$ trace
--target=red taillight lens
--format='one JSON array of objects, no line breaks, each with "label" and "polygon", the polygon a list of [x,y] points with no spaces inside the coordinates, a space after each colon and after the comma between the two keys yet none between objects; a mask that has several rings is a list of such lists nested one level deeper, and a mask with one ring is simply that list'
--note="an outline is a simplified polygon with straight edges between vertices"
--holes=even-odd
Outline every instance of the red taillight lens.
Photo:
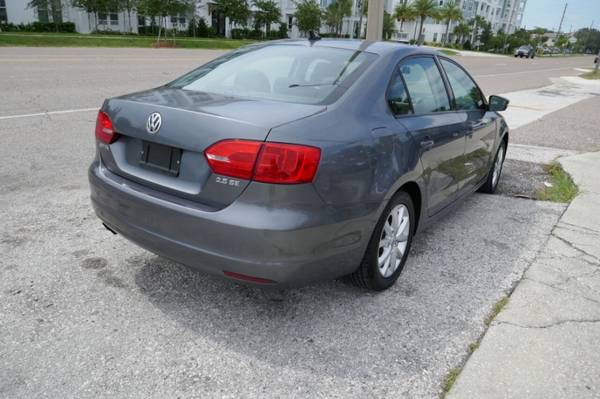
[{"label": "red taillight lens", "polygon": [[95,133],[96,138],[106,144],[110,144],[117,139],[118,135],[114,130],[112,122],[109,116],[103,111],[99,111],[97,118],[96,124]]},{"label": "red taillight lens", "polygon": [[320,149],[318,148],[299,145],[276,143],[264,143],[258,159],[255,170],[254,180],[269,183],[290,184],[307,183],[312,181],[316,173],[320,158]]},{"label": "red taillight lens", "polygon": [[244,179],[251,179],[253,174],[254,165],[262,142],[243,140],[225,140],[216,143],[210,147],[205,151],[205,155],[210,166],[213,172],[222,175]]},{"label": "red taillight lens", "polygon": [[285,184],[295,184],[311,182],[316,174],[320,158],[320,148],[292,144],[274,143],[264,143],[259,141],[241,140],[224,140],[214,144],[205,151],[206,158],[213,172],[217,174],[268,183]]}]

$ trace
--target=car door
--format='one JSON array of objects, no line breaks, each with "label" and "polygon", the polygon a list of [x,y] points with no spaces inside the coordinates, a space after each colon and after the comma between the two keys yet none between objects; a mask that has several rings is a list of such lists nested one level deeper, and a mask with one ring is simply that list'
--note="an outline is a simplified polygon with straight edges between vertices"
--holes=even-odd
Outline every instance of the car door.
[{"label": "car door", "polygon": [[[428,215],[433,215],[449,204],[456,198],[459,179],[463,175],[464,135],[460,118],[452,109],[449,95],[436,60],[433,56],[413,56],[401,62],[395,73],[388,94],[388,100],[398,122],[408,130],[419,147],[419,154],[424,171],[424,178],[426,183],[427,209]],[[402,97],[406,100],[399,101]]]},{"label": "car door", "polygon": [[440,57],[440,63],[444,70],[453,95],[455,109],[461,120],[466,134],[463,167],[464,174],[459,180],[459,192],[473,190],[488,176],[496,134],[496,119],[493,113],[489,113],[481,90],[467,72],[454,62],[446,58]]}]

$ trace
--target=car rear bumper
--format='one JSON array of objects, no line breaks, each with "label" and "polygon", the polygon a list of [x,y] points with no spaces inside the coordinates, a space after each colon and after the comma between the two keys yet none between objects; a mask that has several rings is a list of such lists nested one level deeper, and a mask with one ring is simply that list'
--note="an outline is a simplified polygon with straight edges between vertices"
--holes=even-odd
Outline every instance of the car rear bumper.
[{"label": "car rear bumper", "polygon": [[[204,209],[197,204],[170,200],[156,191],[124,179],[110,172],[98,162],[94,162],[89,169],[92,204],[97,215],[108,227],[144,248],[162,256],[208,273],[222,276],[229,272],[273,281],[268,285],[295,286],[322,279],[332,279],[352,272],[360,263],[375,222],[368,216],[339,222],[322,203],[304,204],[298,199],[278,207],[259,206],[253,200],[265,194],[255,192],[269,188],[259,183],[252,183],[238,199],[226,208],[217,211]],[[297,198],[310,199],[311,193],[318,198],[310,184],[294,188],[306,192],[298,192]]]}]

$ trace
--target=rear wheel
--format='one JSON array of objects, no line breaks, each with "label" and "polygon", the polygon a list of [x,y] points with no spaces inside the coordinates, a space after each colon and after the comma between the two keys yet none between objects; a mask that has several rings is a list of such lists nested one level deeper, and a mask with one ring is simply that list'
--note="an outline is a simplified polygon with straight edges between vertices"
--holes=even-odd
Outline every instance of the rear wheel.
[{"label": "rear wheel", "polygon": [[357,270],[349,276],[351,282],[357,286],[378,291],[384,290],[393,285],[398,278],[405,264],[412,242],[415,220],[414,205],[410,196],[406,192],[400,191],[392,199],[386,208],[376,226],[361,264]]},{"label": "rear wheel", "polygon": [[478,191],[485,193],[492,194],[496,191],[501,174],[506,151],[506,142],[503,142],[500,146],[498,150],[487,179],[484,184]]}]

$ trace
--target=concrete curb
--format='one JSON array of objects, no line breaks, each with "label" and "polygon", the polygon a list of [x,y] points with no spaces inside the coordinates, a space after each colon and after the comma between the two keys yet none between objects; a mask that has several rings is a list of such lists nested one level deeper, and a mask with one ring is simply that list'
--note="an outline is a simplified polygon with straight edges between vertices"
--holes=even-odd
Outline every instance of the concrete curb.
[{"label": "concrete curb", "polygon": [[531,265],[511,296],[508,305],[498,314],[485,335],[478,350],[473,353],[447,397],[452,399],[465,398],[600,398],[600,324],[600,180],[597,176],[600,169],[600,152],[572,155],[558,160],[579,186],[581,192],[571,203],[553,230],[552,235]]}]

